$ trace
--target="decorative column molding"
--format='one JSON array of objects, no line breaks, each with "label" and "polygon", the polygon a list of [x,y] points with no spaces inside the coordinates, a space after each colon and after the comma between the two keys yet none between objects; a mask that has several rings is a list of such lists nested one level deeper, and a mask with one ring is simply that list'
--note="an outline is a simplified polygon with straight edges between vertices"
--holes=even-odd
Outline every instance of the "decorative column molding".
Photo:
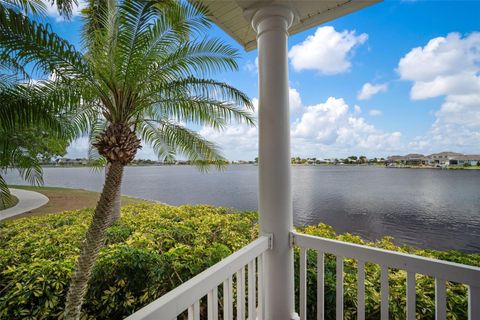
[{"label": "decorative column molding", "polygon": [[252,25],[257,34],[259,70],[259,215],[260,234],[273,234],[273,249],[267,252],[265,258],[265,320],[286,320],[299,318],[294,312],[294,275],[293,250],[289,242],[289,234],[293,228],[290,161],[290,129],[288,75],[288,29],[294,20],[294,14],[290,7],[272,4],[258,8],[248,10],[244,13],[251,19]]}]

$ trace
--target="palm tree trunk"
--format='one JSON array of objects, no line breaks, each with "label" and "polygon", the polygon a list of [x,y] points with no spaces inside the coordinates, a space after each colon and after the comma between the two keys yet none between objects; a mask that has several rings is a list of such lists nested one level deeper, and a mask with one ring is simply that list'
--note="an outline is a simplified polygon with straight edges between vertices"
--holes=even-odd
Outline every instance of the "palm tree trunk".
[{"label": "palm tree trunk", "polygon": [[78,320],[80,317],[81,308],[85,294],[86,294],[91,273],[96,260],[104,241],[105,232],[111,222],[112,208],[121,183],[124,165],[119,162],[115,162],[110,165],[100,199],[96,207],[92,222],[87,232],[86,237],[82,245],[80,256],[77,261],[77,265],[72,278],[66,300],[65,315],[65,320]]},{"label": "palm tree trunk", "polygon": [[113,208],[113,210],[111,222],[112,223],[120,219],[121,215],[121,188],[119,187],[115,196]]},{"label": "palm tree trunk", "polygon": [[[120,186],[115,196],[115,200],[114,200],[112,217],[111,222],[112,223],[120,219],[121,215],[121,186]],[[107,163],[107,164],[105,167],[105,173],[106,177],[105,178],[107,177],[109,169],[111,165],[111,163]]]}]

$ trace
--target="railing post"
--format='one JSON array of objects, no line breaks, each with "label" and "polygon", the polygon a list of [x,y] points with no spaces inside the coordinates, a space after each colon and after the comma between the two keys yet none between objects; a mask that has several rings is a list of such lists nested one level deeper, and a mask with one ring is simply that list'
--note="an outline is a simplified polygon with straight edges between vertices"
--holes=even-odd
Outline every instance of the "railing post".
[{"label": "railing post", "polygon": [[266,4],[265,6],[252,8],[245,11],[245,16],[252,20],[252,25],[257,34],[259,66],[259,216],[260,231],[262,235],[273,233],[273,249],[265,253],[264,265],[265,269],[265,320],[285,320],[294,318],[294,289],[293,250],[289,244],[289,234],[293,229],[290,165],[290,126],[288,82],[288,36],[287,32],[293,21],[294,15],[289,7],[280,5]]},{"label": "railing post", "polygon": [[469,286],[468,305],[468,318],[469,320],[480,319],[480,287],[473,286]]},{"label": "railing post", "polygon": [[358,285],[357,292],[357,315],[358,313],[357,319],[360,320],[365,320],[365,262],[360,260],[357,263],[358,268],[357,273],[357,287]]},{"label": "railing post", "polygon": [[415,320],[416,318],[416,285],[415,272],[407,271],[407,320]]},{"label": "railing post", "polygon": [[435,280],[435,319],[437,320],[441,320],[446,319],[446,284],[445,280],[437,278]]}]

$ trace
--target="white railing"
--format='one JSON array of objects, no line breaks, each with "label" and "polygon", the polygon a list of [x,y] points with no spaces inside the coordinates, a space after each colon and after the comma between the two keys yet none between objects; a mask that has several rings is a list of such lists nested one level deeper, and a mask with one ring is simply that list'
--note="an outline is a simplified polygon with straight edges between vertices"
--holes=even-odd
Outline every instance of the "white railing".
[{"label": "white railing", "polygon": [[454,263],[432,259],[359,245],[292,232],[293,244],[300,247],[300,282],[299,313],[302,320],[307,319],[307,284],[306,280],[307,254],[307,249],[314,249],[317,253],[317,319],[323,320],[325,315],[324,294],[324,253],[336,255],[336,320],[343,320],[343,266],[344,258],[357,259],[358,271],[357,309],[359,320],[365,320],[365,263],[373,263],[381,266],[380,288],[381,294],[381,320],[389,320],[389,302],[388,267],[407,271],[407,313],[405,317],[408,320],[416,320],[416,301],[415,274],[421,274],[435,278],[435,314],[437,320],[443,320],[447,318],[446,311],[446,281],[468,285],[468,316],[470,320],[480,320],[480,268]]},{"label": "white railing", "polygon": [[[206,312],[208,320],[217,320],[219,316],[219,292],[223,290],[223,315],[222,319],[233,320],[234,310],[238,320],[243,319],[264,319],[264,311],[263,256],[266,251],[271,248],[271,236],[262,236],[248,245],[156,300],[125,319],[128,320],[160,320],[176,319],[180,315],[186,312],[189,320],[200,320],[201,309]],[[201,303],[207,295],[207,304]],[[224,287],[219,290],[221,283]],[[234,284],[237,289],[234,293]]]}]

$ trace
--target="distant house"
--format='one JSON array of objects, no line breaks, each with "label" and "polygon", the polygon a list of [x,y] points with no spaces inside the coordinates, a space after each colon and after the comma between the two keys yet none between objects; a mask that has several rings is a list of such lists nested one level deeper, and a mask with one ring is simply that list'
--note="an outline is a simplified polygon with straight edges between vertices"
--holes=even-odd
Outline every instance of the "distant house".
[{"label": "distant house", "polygon": [[61,158],[56,162],[60,165],[73,165],[71,166],[78,165],[87,165],[88,163],[88,159],[82,158],[71,159],[69,158]]},{"label": "distant house", "polygon": [[420,165],[425,164],[425,158],[423,154],[408,154],[404,157],[405,159],[404,161],[406,165]]},{"label": "distant house", "polygon": [[386,165],[395,164],[405,164],[405,163],[407,159],[405,156],[395,155],[387,157],[387,158],[385,162]]},{"label": "distant house", "polygon": [[480,155],[461,155],[459,156],[453,157],[450,159],[449,160],[449,165],[469,165],[476,166],[480,161]]},{"label": "distant house", "polygon": [[412,153],[404,156],[397,155],[389,156],[385,162],[386,165],[393,166],[398,165],[396,164],[417,166],[424,165],[438,167],[445,167],[451,165],[469,165],[476,166],[480,161],[480,155],[466,155],[459,153],[446,151],[444,152],[436,153],[426,156],[419,154]]},{"label": "distant house", "polygon": [[450,160],[464,156],[464,155],[460,153],[450,152],[440,152],[442,153],[437,153],[427,156],[428,160],[429,160],[429,164],[434,165],[442,165],[442,166],[450,164]]}]

